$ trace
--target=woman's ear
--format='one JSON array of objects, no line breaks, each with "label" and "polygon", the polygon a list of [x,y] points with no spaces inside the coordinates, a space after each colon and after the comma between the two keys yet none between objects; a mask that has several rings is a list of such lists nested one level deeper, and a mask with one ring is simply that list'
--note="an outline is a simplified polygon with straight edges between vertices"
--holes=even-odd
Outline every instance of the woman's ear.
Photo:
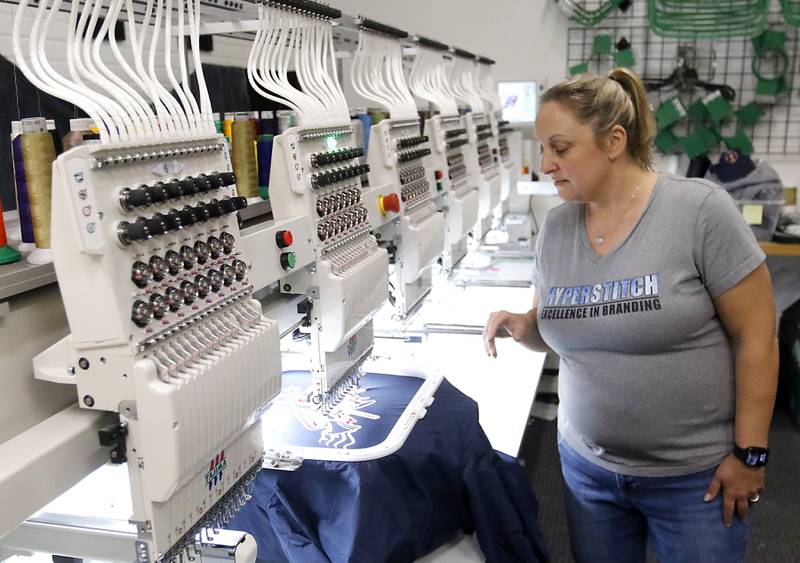
[{"label": "woman's ear", "polygon": [[626,130],[620,125],[616,123],[607,134],[606,143],[607,154],[610,161],[614,161],[625,152],[628,140]]}]

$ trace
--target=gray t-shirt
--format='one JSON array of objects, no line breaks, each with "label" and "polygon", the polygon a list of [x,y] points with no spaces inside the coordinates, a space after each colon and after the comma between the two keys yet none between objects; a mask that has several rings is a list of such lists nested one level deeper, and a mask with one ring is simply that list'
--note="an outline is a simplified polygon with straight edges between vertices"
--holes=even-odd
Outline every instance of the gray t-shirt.
[{"label": "gray t-shirt", "polygon": [[536,243],[535,285],[540,299],[538,323],[543,340],[561,357],[558,428],[565,441],[583,456],[606,469],[627,475],[662,476],[690,474],[718,464],[730,451],[733,444],[734,393],[734,350],[711,301],[736,285],[766,259],[764,254],[727,192],[708,181],[661,174],[642,216],[628,237],[613,252],[601,258],[591,247],[585,229],[584,204],[566,203],[550,211]]}]

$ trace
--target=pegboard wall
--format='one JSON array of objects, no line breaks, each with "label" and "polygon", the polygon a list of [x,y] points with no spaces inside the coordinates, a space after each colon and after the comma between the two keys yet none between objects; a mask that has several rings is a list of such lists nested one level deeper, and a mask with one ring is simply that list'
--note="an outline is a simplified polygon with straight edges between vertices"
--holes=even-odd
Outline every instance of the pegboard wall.
[{"label": "pegboard wall", "polygon": [[[696,69],[701,81],[727,85],[735,90],[735,98],[730,103],[734,111],[756,100],[762,115],[755,124],[743,126],[734,118],[723,119],[719,125],[719,133],[724,137],[733,136],[738,129],[751,139],[754,155],[783,155],[800,153],[800,73],[798,69],[799,29],[785,23],[778,0],[773,0],[768,18],[769,29],[785,32],[785,51],[788,57],[788,64],[784,76],[789,90],[775,97],[773,103],[756,98],[757,79],[751,69],[754,52],[751,39],[742,37],[707,40],[679,39],[660,37],[649,28],[646,0],[634,0],[625,13],[617,10],[594,28],[580,27],[576,22],[568,29],[567,50],[568,68],[589,61],[589,71],[604,73],[614,66],[611,56],[592,56],[595,36],[610,35],[614,44],[624,38],[629,42],[635,58],[633,69],[642,77],[648,79],[664,79],[677,67],[679,50],[685,54],[689,64]],[[652,106],[656,109],[665,100],[678,95],[686,108],[709,94],[705,89],[695,88],[679,92],[672,88],[653,91],[649,95]],[[677,137],[691,135],[694,126],[689,119],[683,119],[672,129]],[[587,8],[593,8],[592,2],[586,2]],[[762,66],[763,70],[770,72],[769,66]],[[761,63],[770,64],[766,58]],[[718,143],[715,147],[726,146]]]}]

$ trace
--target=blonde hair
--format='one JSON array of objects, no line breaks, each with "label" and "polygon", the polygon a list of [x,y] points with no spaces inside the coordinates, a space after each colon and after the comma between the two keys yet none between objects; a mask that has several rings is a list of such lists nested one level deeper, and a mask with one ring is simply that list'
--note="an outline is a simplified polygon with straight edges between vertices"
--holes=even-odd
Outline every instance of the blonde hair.
[{"label": "blonde hair", "polygon": [[541,104],[551,101],[562,103],[572,110],[579,122],[591,125],[598,143],[617,124],[623,127],[627,134],[627,142],[626,151],[643,169],[652,169],[652,142],[655,136],[656,126],[652,111],[647,100],[645,88],[640,78],[631,70],[624,68],[614,68],[605,76],[594,74],[579,74],[559,83],[546,91],[540,100]]}]

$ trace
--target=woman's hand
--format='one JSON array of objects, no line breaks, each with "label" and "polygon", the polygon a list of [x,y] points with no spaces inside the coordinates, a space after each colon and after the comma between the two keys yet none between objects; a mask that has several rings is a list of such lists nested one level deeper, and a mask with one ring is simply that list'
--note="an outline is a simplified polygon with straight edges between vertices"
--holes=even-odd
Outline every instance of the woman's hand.
[{"label": "woman's hand", "polygon": [[487,354],[492,357],[497,357],[497,352],[495,344],[495,338],[503,338],[510,337],[519,342],[526,342],[532,328],[532,322],[530,314],[514,314],[504,310],[491,313],[486,323],[483,334],[484,340],[484,344]]},{"label": "woman's hand", "polygon": [[742,521],[746,520],[751,499],[757,499],[764,487],[765,467],[755,468],[747,467],[732,454],[729,454],[718,468],[704,497],[704,501],[711,502],[722,489],[723,499],[723,521],[727,527],[731,527],[734,509]]}]

